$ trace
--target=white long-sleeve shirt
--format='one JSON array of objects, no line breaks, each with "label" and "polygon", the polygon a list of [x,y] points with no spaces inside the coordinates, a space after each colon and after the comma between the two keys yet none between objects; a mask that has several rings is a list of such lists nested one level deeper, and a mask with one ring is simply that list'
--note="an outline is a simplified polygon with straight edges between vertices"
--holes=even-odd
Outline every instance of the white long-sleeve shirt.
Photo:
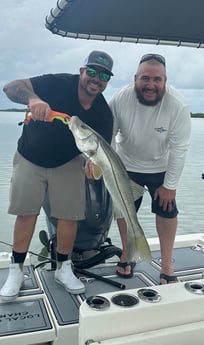
[{"label": "white long-sleeve shirt", "polygon": [[185,99],[172,87],[166,86],[166,91],[161,101],[156,106],[147,106],[139,103],[134,89],[134,85],[129,85],[116,92],[110,102],[110,106],[114,117],[114,127],[113,138],[115,137],[116,150],[125,165],[127,171],[146,173],[156,173],[166,171],[164,183],[165,188],[176,189],[184,166],[186,154],[189,146],[190,140],[191,123],[189,107]]}]

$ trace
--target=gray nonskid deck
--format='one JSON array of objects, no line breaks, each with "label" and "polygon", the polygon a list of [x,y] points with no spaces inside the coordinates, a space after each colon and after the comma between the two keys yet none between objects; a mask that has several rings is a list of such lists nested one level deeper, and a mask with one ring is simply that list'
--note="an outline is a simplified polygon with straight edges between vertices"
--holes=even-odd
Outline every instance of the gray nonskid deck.
[{"label": "gray nonskid deck", "polygon": [[[159,285],[160,263],[160,251],[152,251],[153,262],[149,263],[143,262],[139,262],[135,265],[133,278],[129,279],[118,277],[115,272],[116,266],[116,262],[98,265],[86,270],[100,276],[102,276],[125,285],[126,289],[123,290],[106,282],[80,274],[80,277],[83,281],[86,287],[86,292],[79,296],[71,295],[61,286],[54,281],[54,271],[39,268],[35,271],[32,266],[24,266],[25,281],[20,293],[19,297],[15,302],[1,304],[0,321],[0,345],[7,344],[6,339],[13,336],[28,333],[28,334],[39,333],[39,339],[43,338],[43,332],[47,332],[46,341],[55,339],[55,332],[59,332],[58,327],[65,332],[62,338],[62,342],[66,337],[66,327],[71,327],[73,333],[73,337],[77,338],[79,315],[79,309],[82,302],[90,297],[113,292],[117,293],[121,291],[125,292],[132,289],[153,288]],[[176,273],[181,280],[193,279],[197,279],[199,274],[202,278],[204,274],[204,252],[193,246],[187,246],[180,248],[175,248],[173,254],[173,262]],[[0,288],[7,277],[8,268],[0,268]],[[21,344],[33,344],[34,342],[23,342]]]}]

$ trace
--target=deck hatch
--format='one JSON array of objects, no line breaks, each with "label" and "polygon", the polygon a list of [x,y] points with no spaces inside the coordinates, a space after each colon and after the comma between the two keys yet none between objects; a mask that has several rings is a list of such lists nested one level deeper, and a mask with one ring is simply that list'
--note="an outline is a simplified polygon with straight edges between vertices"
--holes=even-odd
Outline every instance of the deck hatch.
[{"label": "deck hatch", "polygon": [[1,304],[0,313],[0,337],[32,332],[38,332],[43,330],[47,330],[52,328],[46,309],[43,299],[38,299],[36,300],[30,300],[18,301],[10,303],[5,303]]}]

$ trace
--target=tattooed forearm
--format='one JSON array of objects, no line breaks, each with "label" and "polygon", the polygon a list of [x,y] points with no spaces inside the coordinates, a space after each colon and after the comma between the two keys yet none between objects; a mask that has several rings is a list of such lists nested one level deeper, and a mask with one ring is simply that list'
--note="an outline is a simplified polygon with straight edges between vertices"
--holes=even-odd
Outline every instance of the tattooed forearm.
[{"label": "tattooed forearm", "polygon": [[27,105],[29,103],[29,99],[32,98],[38,98],[38,97],[28,86],[24,81],[18,81],[13,81],[8,84],[5,85],[3,89],[9,99],[14,102]]}]

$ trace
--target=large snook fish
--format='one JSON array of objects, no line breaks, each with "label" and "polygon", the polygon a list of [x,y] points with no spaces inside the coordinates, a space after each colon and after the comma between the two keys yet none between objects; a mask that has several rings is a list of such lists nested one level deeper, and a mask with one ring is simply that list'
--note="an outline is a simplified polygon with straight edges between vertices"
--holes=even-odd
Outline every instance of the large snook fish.
[{"label": "large snook fish", "polygon": [[105,185],[110,194],[117,209],[120,210],[127,224],[128,244],[128,260],[140,258],[151,262],[151,253],[143,231],[138,221],[134,205],[134,200],[129,178],[125,168],[119,156],[107,142],[96,132],[82,121],[76,116],[72,116],[68,123],[69,127],[73,134],[78,149],[83,153],[97,166],[101,169]]}]

